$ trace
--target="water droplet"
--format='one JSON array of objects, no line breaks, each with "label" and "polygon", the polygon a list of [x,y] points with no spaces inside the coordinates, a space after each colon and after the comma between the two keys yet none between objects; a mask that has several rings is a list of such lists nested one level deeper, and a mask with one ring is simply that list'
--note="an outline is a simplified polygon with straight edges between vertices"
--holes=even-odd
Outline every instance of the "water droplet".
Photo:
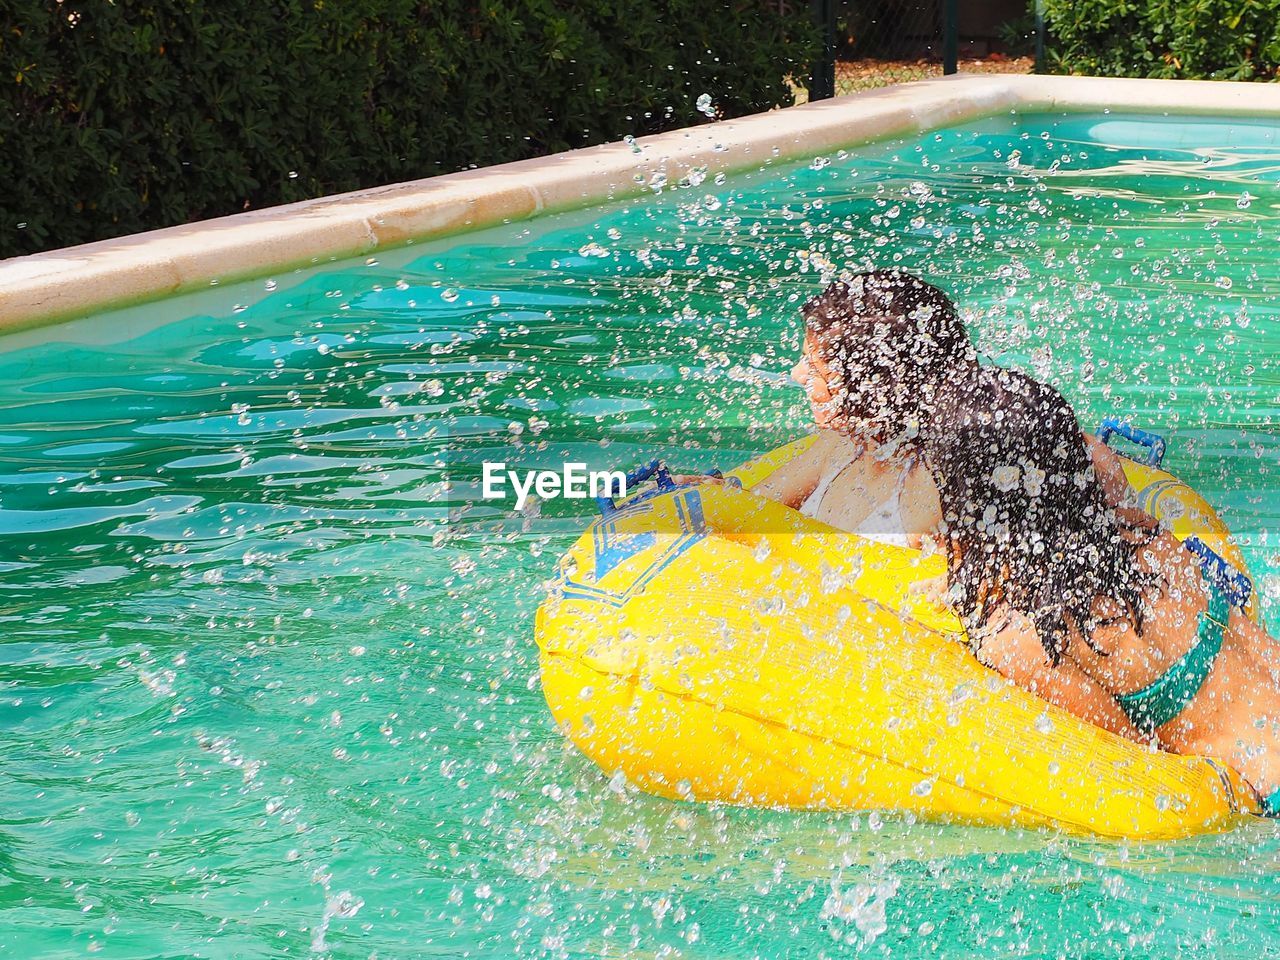
[{"label": "water droplet", "polygon": [[1037,731],[1046,735],[1050,734],[1054,729],[1054,725],[1047,711],[1038,715],[1034,724]]},{"label": "water droplet", "polygon": [[450,303],[455,302],[459,296],[459,289],[452,287],[447,287],[442,290],[440,295],[443,300]]},{"label": "water droplet", "polygon": [[325,909],[325,913],[330,916],[342,919],[348,919],[354,917],[364,905],[363,899],[354,895],[349,891],[342,891],[328,900]]},{"label": "water droplet", "polygon": [[1231,278],[1225,275],[1216,278],[1215,283],[1216,287],[1223,290],[1230,290],[1233,284]]},{"label": "water droplet", "polygon": [[698,111],[709,117],[715,117],[715,112],[711,95],[706,92],[698,96],[695,104]]},{"label": "water droplet", "polygon": [[1246,191],[1244,191],[1236,201],[1236,205],[1238,209],[1248,209],[1255,197]]}]

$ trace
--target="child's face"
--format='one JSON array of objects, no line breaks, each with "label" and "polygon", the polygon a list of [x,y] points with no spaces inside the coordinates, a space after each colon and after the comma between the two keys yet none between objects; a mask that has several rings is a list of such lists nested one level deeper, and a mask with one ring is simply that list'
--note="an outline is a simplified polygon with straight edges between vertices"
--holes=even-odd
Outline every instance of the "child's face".
[{"label": "child's face", "polygon": [[[852,393],[844,378],[833,369],[813,336],[806,334],[802,356],[791,372],[792,379],[806,390],[815,424],[821,428],[837,429],[851,438],[871,442],[883,442],[885,430],[875,419],[872,412],[877,409],[875,384],[869,384],[871,395],[861,396],[862,389]],[[864,413],[855,412],[864,408]]]},{"label": "child's face", "polygon": [[815,422],[820,427],[829,426],[835,417],[838,398],[840,394],[838,379],[821,354],[811,336],[806,335],[801,359],[791,370],[791,379],[806,390]]}]

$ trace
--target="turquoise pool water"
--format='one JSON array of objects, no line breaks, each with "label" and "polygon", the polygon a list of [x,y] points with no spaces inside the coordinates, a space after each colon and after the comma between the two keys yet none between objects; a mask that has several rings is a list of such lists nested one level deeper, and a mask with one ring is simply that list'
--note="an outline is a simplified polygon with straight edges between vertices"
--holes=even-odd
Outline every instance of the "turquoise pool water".
[{"label": "turquoise pool water", "polygon": [[1141,845],[863,816],[722,809],[652,799],[600,774],[555,732],[537,684],[531,617],[556,559],[587,521],[587,507],[559,502],[518,524],[480,506],[461,514],[479,459],[550,465],[572,452],[598,465],[631,465],[659,450],[687,467],[726,465],[802,431],[804,397],[785,380],[797,345],[796,303],[821,287],[827,265],[905,266],[948,289],[966,310],[986,355],[1052,380],[1090,421],[1118,411],[1170,437],[1169,467],[1205,492],[1243,539],[1272,628],[1280,627],[1279,330],[1280,151],[1274,127],[1245,121],[1024,115],[681,186],[609,208],[556,216],[115,313],[0,341],[0,956],[403,957],[1263,957],[1280,951],[1280,834],[1271,822],[1180,843]]}]

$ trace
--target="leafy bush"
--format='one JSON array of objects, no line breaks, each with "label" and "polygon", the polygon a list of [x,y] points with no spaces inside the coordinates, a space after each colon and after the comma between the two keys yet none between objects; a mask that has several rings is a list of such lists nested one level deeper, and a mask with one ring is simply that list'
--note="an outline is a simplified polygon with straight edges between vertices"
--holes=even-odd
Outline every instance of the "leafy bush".
[{"label": "leafy bush", "polygon": [[0,256],[8,256],[332,193],[505,161],[704,121],[695,104],[701,93],[710,94],[721,116],[735,116],[793,102],[788,77],[804,78],[819,44],[807,3],[752,0],[223,0],[213,5],[196,0],[0,0],[0,143]]},{"label": "leafy bush", "polygon": [[1035,52],[1037,24],[1034,11],[1029,7],[1024,12],[998,25],[996,33],[1002,53],[1012,57],[1032,56]]},{"label": "leafy bush", "polygon": [[1049,65],[1055,72],[1115,76],[1193,79],[1274,80],[1280,72],[1280,0],[1044,0],[1046,22],[1053,39],[1047,46]]}]

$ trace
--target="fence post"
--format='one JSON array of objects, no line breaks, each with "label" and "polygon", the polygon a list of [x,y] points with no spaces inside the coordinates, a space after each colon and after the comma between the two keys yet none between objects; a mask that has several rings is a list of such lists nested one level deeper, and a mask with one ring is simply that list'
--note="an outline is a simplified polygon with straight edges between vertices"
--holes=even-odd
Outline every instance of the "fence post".
[{"label": "fence post", "polygon": [[958,0],[942,0],[943,28],[943,75],[949,75],[957,73],[958,67]]},{"label": "fence post", "polygon": [[1035,59],[1034,72],[1039,73],[1045,72],[1045,29],[1044,6],[1043,0],[1035,0],[1034,6],[1035,22]]},{"label": "fence post", "polygon": [[814,17],[822,33],[823,41],[822,55],[812,67],[809,86],[809,101],[832,98],[835,94],[835,68],[836,46],[835,0],[811,0],[811,6]]}]

